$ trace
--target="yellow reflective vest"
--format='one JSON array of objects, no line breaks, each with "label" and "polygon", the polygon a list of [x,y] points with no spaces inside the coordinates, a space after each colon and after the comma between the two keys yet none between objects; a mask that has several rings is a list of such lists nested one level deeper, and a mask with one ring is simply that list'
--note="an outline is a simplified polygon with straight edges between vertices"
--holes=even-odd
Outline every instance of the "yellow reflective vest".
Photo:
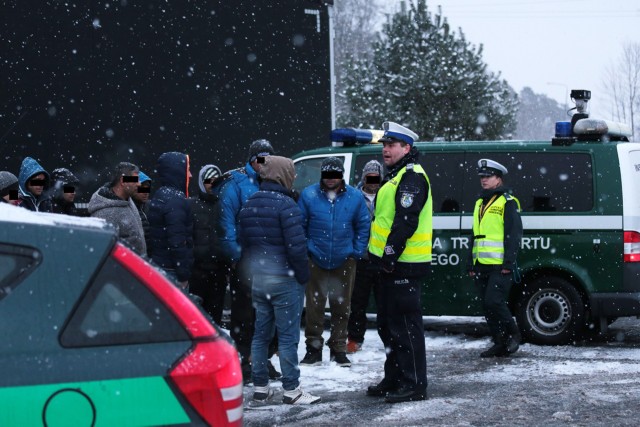
[{"label": "yellow reflective vest", "polygon": [[[397,175],[382,186],[377,193],[375,205],[375,218],[371,226],[371,232],[368,249],[371,254],[382,257],[395,215],[396,211],[395,203],[398,186],[407,170],[406,166],[399,171]],[[431,262],[432,238],[432,197],[429,196],[419,216],[418,227],[412,236],[407,240],[405,248],[399,258],[398,262],[413,263]],[[420,164],[413,164],[413,171],[424,176],[430,188],[430,182],[428,176]]]},{"label": "yellow reflective vest", "polygon": [[486,206],[482,206],[483,199],[477,199],[474,211],[474,220],[473,225],[474,241],[472,251],[474,266],[477,262],[487,265],[499,265],[503,263],[504,257],[504,212],[505,204],[510,200],[514,200],[518,206],[518,210],[520,210],[520,204],[518,199],[508,194],[503,194],[491,199]]}]

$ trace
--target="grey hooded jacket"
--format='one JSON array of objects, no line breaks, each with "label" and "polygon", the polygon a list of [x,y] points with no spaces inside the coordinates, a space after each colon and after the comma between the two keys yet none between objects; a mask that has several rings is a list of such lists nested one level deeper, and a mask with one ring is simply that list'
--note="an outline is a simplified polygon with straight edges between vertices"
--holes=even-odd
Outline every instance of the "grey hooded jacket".
[{"label": "grey hooded jacket", "polygon": [[119,199],[108,186],[103,186],[96,191],[92,196],[88,205],[88,210],[91,216],[101,218],[116,227],[118,238],[124,242],[140,255],[146,255],[147,251],[141,219],[137,209],[132,199],[126,200]]}]

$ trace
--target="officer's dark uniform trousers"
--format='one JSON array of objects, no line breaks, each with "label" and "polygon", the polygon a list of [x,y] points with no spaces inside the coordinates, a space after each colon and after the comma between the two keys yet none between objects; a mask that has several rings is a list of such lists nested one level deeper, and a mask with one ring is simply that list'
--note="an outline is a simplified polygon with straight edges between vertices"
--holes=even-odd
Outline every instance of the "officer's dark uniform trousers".
[{"label": "officer's dark uniform trousers", "polygon": [[488,265],[476,264],[476,275],[474,276],[475,282],[483,299],[483,307],[488,326],[492,336],[496,340],[501,343],[506,342],[507,336],[509,332],[517,328],[507,303],[512,285],[512,274],[501,274],[502,265]]},{"label": "officer's dark uniform trousers", "polygon": [[385,379],[390,381],[399,388],[411,388],[417,391],[426,390],[427,380],[424,331],[421,307],[421,287],[424,277],[400,277],[395,273],[390,274],[381,271],[380,298],[386,303],[377,305],[377,321],[378,331],[387,352],[387,356],[384,367]]}]

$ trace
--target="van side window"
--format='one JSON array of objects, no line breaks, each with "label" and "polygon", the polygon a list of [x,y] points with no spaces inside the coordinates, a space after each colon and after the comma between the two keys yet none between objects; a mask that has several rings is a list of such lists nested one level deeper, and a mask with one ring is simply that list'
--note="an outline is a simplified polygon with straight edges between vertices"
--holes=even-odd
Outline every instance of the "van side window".
[{"label": "van side window", "polygon": [[468,177],[465,185],[467,189],[476,189],[476,194],[472,191],[466,191],[463,210],[471,213],[480,190],[479,179],[475,173],[477,166],[477,161],[481,158],[488,157],[501,163],[510,171],[505,180],[505,185],[513,190],[513,194],[520,200],[522,212],[566,212],[566,213],[591,211],[594,205],[592,159],[588,153],[561,153],[557,152],[539,153],[520,152],[516,153],[467,153],[467,163]]},{"label": "van side window", "polygon": [[40,252],[35,249],[25,247],[0,244],[0,300],[10,295],[13,290],[21,283],[23,279],[29,275],[39,263],[41,259]]},{"label": "van side window", "polygon": [[377,160],[383,167],[383,175],[384,173],[384,163],[382,157],[381,148],[380,152],[374,155],[368,154],[360,154],[355,157],[355,165],[354,176],[352,180],[352,185],[356,188],[362,179],[362,172],[364,167],[366,163],[372,160]]},{"label": "van side window", "polygon": [[433,207],[434,213],[459,213],[461,210],[463,191],[464,173],[461,172],[464,165],[464,153],[430,153],[422,153],[419,159],[428,176],[431,183],[431,189],[433,200]]}]

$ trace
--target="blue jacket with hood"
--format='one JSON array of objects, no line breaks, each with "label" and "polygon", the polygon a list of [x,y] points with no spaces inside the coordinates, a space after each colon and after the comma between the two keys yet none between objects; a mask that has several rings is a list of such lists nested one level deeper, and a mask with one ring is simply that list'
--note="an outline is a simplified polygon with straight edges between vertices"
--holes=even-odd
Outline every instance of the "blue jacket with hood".
[{"label": "blue jacket with hood", "polygon": [[[21,206],[29,210],[38,212],[51,212],[52,210],[51,200],[46,191],[49,186],[50,181],[50,177],[47,171],[34,159],[30,157],[26,157],[22,162],[19,174],[19,193],[22,200]],[[41,195],[37,197],[27,190],[26,183],[32,176],[44,173],[46,182],[43,191]]]},{"label": "blue jacket with hood", "polygon": [[148,218],[150,226],[149,249],[152,260],[164,269],[174,272],[178,281],[187,281],[191,274],[191,269],[194,261],[193,252],[193,221],[191,208],[188,198],[188,180],[189,160],[187,155],[177,152],[162,153],[158,160],[157,167],[158,180],[161,186],[155,193],[148,203]]},{"label": "blue jacket with hood", "polygon": [[333,269],[341,267],[349,256],[357,260],[364,258],[367,248],[371,218],[364,197],[360,191],[344,183],[332,201],[318,182],[307,187],[302,191],[298,204],[301,210],[308,246],[308,250],[313,262],[323,269]]},{"label": "blue jacket with hood", "polygon": [[242,170],[237,170],[231,171],[231,177],[224,185],[220,193],[218,234],[222,252],[225,258],[231,262],[238,262],[241,255],[241,247],[239,243],[239,212],[252,194],[256,193],[259,189],[258,174],[248,162]]}]

